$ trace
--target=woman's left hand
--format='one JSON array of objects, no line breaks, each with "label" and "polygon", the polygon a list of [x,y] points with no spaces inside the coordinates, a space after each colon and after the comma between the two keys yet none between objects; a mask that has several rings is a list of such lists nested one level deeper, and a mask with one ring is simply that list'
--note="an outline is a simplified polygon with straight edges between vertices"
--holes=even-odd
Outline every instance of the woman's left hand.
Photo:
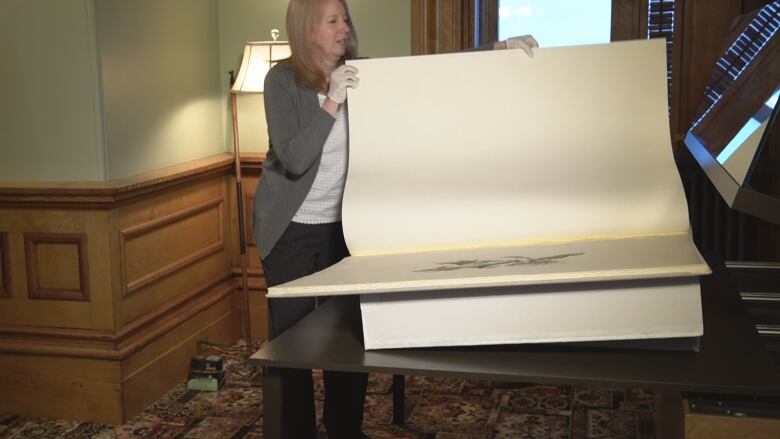
[{"label": "woman's left hand", "polygon": [[508,39],[502,42],[497,42],[495,49],[523,49],[529,57],[533,57],[533,49],[539,47],[538,43],[532,35],[523,35],[508,38]]}]

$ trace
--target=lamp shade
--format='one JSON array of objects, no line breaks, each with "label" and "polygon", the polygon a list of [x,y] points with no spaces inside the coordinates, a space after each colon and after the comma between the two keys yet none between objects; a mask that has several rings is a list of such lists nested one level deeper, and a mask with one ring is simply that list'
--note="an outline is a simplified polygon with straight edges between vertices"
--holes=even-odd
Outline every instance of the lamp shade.
[{"label": "lamp shade", "polygon": [[245,46],[241,65],[235,82],[231,90],[234,93],[255,93],[264,91],[264,79],[269,70],[280,60],[287,58],[291,55],[290,47],[287,41],[266,41],[264,42],[247,42]]}]

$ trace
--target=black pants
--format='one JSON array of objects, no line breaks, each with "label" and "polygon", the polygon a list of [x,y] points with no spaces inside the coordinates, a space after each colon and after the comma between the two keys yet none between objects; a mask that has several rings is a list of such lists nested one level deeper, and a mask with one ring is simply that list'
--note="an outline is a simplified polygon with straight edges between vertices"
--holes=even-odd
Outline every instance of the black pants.
[{"label": "black pants", "polygon": [[[262,263],[268,287],[293,280],[322,270],[349,255],[344,241],[341,223],[314,225],[291,223]],[[329,439],[360,438],[368,374],[324,371],[325,400],[323,417]],[[282,401],[282,437],[287,438],[316,438],[316,421],[311,370],[291,369],[281,369]],[[274,338],[296,323],[315,308],[315,298],[269,299],[269,338]]]}]

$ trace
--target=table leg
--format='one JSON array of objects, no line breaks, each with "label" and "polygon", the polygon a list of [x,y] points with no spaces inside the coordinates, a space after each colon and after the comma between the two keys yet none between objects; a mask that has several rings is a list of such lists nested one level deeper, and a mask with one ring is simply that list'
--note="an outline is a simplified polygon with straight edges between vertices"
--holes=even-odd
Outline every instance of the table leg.
[{"label": "table leg", "polygon": [[393,386],[392,384],[393,392],[393,424],[400,426],[405,424],[405,375],[393,375]]},{"label": "table leg", "polygon": [[264,371],[263,386],[263,437],[267,439],[274,439],[281,438],[282,417],[281,372],[279,368],[266,367]]}]

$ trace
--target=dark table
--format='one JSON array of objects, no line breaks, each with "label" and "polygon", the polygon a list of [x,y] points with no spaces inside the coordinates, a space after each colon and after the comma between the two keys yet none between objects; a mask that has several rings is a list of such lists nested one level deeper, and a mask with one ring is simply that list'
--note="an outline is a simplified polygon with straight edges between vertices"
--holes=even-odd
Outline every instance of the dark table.
[{"label": "dark table", "polygon": [[278,368],[324,369],[342,371],[387,373],[399,375],[448,376],[475,379],[538,383],[636,387],[714,394],[780,396],[780,370],[762,344],[751,320],[722,262],[709,260],[714,273],[701,278],[704,331],[699,352],[660,351],[585,347],[568,345],[517,345],[364,351],[358,298],[354,296],[331,298],[292,328],[264,346],[249,359],[250,364],[268,367],[264,380],[264,438],[278,438],[281,418]]}]

